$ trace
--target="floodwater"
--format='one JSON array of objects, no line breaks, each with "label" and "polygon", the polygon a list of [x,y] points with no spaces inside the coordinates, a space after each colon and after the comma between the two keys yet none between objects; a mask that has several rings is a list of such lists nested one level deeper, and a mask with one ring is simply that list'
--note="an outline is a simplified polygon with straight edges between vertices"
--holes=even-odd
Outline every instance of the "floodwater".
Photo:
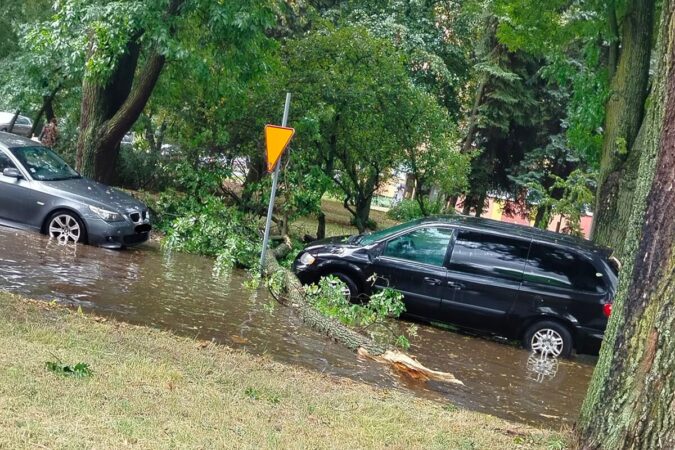
[{"label": "floodwater", "polygon": [[155,242],[127,251],[112,251],[86,246],[62,246],[39,235],[0,227],[0,289],[15,292],[34,298],[58,302],[128,322],[173,330],[179,334],[217,342],[258,354],[264,354],[280,361],[389,388],[409,390],[422,397],[453,404],[512,420],[554,427],[573,422],[580,408],[593,368],[594,358],[580,357],[571,361],[543,360],[515,347],[485,339],[468,336],[421,324],[410,351],[421,363],[433,369],[450,372],[465,383],[464,387],[435,382],[419,383],[393,373],[389,367],[361,358],[303,325],[291,309],[277,305],[263,290],[253,292],[241,286],[246,277],[243,272],[235,271],[227,275],[215,276],[212,259],[199,256],[162,252]]}]

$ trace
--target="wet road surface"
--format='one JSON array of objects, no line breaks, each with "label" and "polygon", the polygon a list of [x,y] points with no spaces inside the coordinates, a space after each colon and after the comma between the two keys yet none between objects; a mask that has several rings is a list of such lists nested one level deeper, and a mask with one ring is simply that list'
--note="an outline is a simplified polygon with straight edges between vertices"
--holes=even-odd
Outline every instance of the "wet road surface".
[{"label": "wet road surface", "polygon": [[221,343],[257,354],[269,355],[276,360],[385,387],[411,390],[419,396],[457,405],[512,420],[557,427],[575,420],[593,370],[594,357],[579,357],[570,361],[541,360],[518,348],[485,339],[468,336],[421,324],[410,351],[420,362],[433,369],[451,372],[465,383],[464,387],[431,382],[422,384],[408,380],[393,373],[385,366],[363,359],[304,326],[290,309],[279,306],[262,291],[253,292],[241,286],[247,274],[237,271],[216,277],[213,270],[213,260],[201,256],[162,252],[155,242],[127,251],[112,251],[85,246],[62,246],[39,235],[0,227],[0,289],[25,295],[32,298],[58,302],[128,322],[173,330],[180,334]]}]

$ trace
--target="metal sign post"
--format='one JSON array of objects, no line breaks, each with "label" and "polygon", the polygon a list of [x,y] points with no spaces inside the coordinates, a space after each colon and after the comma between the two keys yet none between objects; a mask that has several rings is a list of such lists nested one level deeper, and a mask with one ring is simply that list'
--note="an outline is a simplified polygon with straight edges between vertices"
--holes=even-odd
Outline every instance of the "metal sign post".
[{"label": "metal sign post", "polygon": [[[280,157],[276,164],[273,174],[271,191],[264,233],[263,244],[260,261],[260,265],[261,275],[264,275],[265,260],[269,242],[269,238],[273,212],[281,163],[281,159]],[[290,91],[286,96],[285,104],[282,122],[282,128],[287,126],[291,97]]]}]

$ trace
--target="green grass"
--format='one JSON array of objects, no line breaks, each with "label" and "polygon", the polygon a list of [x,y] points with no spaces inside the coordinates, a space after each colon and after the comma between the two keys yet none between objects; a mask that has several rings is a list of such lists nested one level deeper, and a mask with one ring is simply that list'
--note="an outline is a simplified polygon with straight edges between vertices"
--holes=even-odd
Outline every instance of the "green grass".
[{"label": "green grass", "polygon": [[[322,210],[326,216],[326,236],[333,236],[358,234],[358,229],[351,224],[352,215],[346,210],[341,202],[331,199],[322,199]],[[312,216],[306,216],[298,219],[291,224],[291,229],[295,235],[300,236],[307,234],[315,236],[318,222],[316,217]],[[379,229],[390,227],[399,223],[387,217],[385,212],[372,209],[369,217],[376,222]]]},{"label": "green grass", "polygon": [[[419,399],[400,392],[380,389],[345,379],[328,376],[292,367],[224,347],[175,336],[167,332],[110,321],[103,322],[71,311],[0,292],[0,448],[217,448],[478,448],[483,449],[550,448],[563,442],[564,435],[504,421],[493,417]],[[65,376],[45,367],[49,360],[66,365],[87,364],[92,374],[84,377]]]}]

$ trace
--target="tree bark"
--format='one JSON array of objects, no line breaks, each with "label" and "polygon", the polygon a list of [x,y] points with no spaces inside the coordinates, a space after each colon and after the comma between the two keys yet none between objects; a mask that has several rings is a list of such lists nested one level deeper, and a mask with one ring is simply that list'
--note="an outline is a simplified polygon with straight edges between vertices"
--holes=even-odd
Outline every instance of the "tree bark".
[{"label": "tree bark", "polygon": [[372,200],[372,195],[366,196],[358,195],[355,201],[355,214],[354,218],[356,227],[360,233],[364,233],[368,229],[369,223],[369,218]]},{"label": "tree bark", "polygon": [[324,212],[323,211],[319,211],[318,216],[318,222],[317,227],[316,238],[317,240],[322,239],[324,239],[326,235],[326,216]]},{"label": "tree bark", "polygon": [[607,103],[602,154],[593,228],[593,237],[596,242],[620,250],[623,246],[632,203],[633,191],[631,184],[635,179],[639,165],[639,155],[633,155],[637,151],[634,146],[643,118],[648,88],[653,22],[655,7],[655,0],[628,0],[621,30],[621,50],[617,66],[610,87],[610,97]]},{"label": "tree bark", "polygon": [[16,122],[19,116],[21,111],[20,110],[16,110],[16,111],[9,123],[7,131],[10,133],[12,133]]},{"label": "tree bark", "polygon": [[142,112],[156,84],[165,63],[165,56],[153,52],[149,57],[132,90],[131,85],[137,64],[139,50],[130,47],[129,54],[124,57],[126,64],[119,64],[114,77],[108,85],[104,86],[99,82],[90,78],[84,78],[83,89],[82,112],[80,126],[80,133],[77,149],[77,166],[83,175],[105,183],[112,179],[119,150],[119,144],[125,133],[131,128]]},{"label": "tree bark", "polygon": [[624,252],[626,260],[621,273],[620,285],[598,363],[577,426],[578,446],[585,449],[644,449],[675,448],[675,325],[675,221],[671,218],[675,205],[675,26],[673,0],[666,0],[663,6],[660,39],[658,47],[659,65],[638,149],[641,153],[633,206]]},{"label": "tree bark", "polygon": [[46,122],[48,123],[55,118],[55,114],[53,106],[53,101],[61,86],[59,85],[47,95],[43,95],[43,101],[42,106],[35,118],[33,124],[31,131],[31,136],[37,135],[37,131],[40,127],[40,123],[43,115],[47,116],[46,117]]}]

